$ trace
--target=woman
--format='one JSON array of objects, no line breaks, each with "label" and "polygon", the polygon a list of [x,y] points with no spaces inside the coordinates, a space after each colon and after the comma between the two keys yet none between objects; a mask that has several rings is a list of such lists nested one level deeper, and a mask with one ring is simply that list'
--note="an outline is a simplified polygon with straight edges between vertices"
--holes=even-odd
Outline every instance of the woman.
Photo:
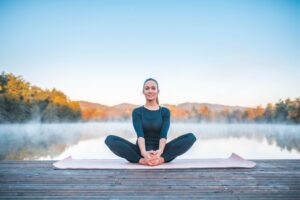
[{"label": "woman", "polygon": [[178,156],[184,154],[193,144],[197,140],[193,133],[188,133],[180,136],[167,143],[166,144],[168,130],[170,125],[170,112],[168,108],[160,106],[158,100],[159,88],[158,83],[154,78],[149,78],[144,81],[143,88],[143,93],[146,99],[145,105],[135,108],[132,113],[133,126],[137,135],[136,145],[118,136],[112,135],[107,136],[105,143],[113,153],[120,157],[124,158],[130,162],[145,165],[154,166],[174,160]]}]

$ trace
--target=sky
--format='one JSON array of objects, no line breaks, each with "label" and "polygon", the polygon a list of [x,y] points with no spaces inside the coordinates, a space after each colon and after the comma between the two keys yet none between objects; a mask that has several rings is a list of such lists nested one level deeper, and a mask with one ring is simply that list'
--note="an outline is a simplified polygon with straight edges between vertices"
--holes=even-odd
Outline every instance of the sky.
[{"label": "sky", "polygon": [[197,0],[157,0],[146,1],[118,0],[50,0],[37,1],[33,0],[0,0],[0,72],[12,73],[43,89],[55,88],[62,91],[72,100],[83,100],[112,106],[121,103],[144,104],[145,100],[142,90],[144,80],[151,77],[158,81],[160,90],[159,99],[162,104],[177,104],[187,102],[212,103],[228,105],[251,106],[265,105],[269,102],[275,103],[282,99],[300,97],[300,1],[278,0],[230,0],[226,1],[216,0],[205,1]]}]

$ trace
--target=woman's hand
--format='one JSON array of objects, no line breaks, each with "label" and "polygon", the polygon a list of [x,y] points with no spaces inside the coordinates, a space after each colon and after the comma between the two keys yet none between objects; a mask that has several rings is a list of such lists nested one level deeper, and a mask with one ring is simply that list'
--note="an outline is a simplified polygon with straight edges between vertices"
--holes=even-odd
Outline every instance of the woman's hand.
[{"label": "woman's hand", "polygon": [[163,163],[162,157],[161,156],[163,152],[160,150],[155,150],[157,151],[151,150],[149,151],[145,151],[141,153],[145,160],[147,164],[151,166],[155,166],[160,164]]},{"label": "woman's hand", "polygon": [[163,153],[163,151],[159,149],[155,151],[153,151],[152,155],[153,153],[154,157],[159,158],[160,158],[160,157]]},{"label": "woman's hand", "polygon": [[152,150],[148,151],[141,152],[142,156],[147,160],[151,160],[154,159],[153,155],[154,151]]},{"label": "woman's hand", "polygon": [[141,154],[145,159],[148,159],[150,156],[149,152],[147,151],[142,151]]},{"label": "woman's hand", "polygon": [[159,156],[157,159],[157,155],[154,154],[156,154],[155,151],[151,150],[149,151],[145,151],[141,153],[145,160],[148,165],[152,166],[156,164],[158,162],[159,158]]}]

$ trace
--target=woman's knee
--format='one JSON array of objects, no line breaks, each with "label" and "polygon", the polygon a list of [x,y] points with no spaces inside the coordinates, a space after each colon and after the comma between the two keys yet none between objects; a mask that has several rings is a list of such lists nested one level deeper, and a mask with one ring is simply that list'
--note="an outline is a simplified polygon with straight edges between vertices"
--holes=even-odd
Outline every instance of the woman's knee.
[{"label": "woman's knee", "polygon": [[197,139],[193,133],[187,133],[186,135],[185,133],[185,138],[190,141],[194,143]]},{"label": "woman's knee", "polygon": [[117,136],[113,135],[108,135],[105,140],[105,144],[108,145],[112,144],[115,140],[116,142]]}]

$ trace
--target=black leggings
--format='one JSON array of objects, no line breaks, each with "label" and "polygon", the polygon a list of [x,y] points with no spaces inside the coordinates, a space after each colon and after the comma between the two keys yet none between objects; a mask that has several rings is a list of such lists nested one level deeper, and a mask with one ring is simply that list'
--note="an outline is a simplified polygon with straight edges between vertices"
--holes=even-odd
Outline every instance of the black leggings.
[{"label": "black leggings", "polygon": [[[124,158],[130,162],[134,163],[138,163],[141,158],[143,158],[140,151],[138,144],[134,144],[126,140],[125,139],[115,135],[108,135],[105,140],[105,143],[113,153],[120,157]],[[196,138],[193,133],[187,133],[176,138],[167,143],[166,144],[163,154],[160,156],[164,158],[165,162],[169,162],[173,160],[178,156],[183,154],[188,151],[196,140]],[[158,149],[154,149],[152,150],[156,150]]]}]

